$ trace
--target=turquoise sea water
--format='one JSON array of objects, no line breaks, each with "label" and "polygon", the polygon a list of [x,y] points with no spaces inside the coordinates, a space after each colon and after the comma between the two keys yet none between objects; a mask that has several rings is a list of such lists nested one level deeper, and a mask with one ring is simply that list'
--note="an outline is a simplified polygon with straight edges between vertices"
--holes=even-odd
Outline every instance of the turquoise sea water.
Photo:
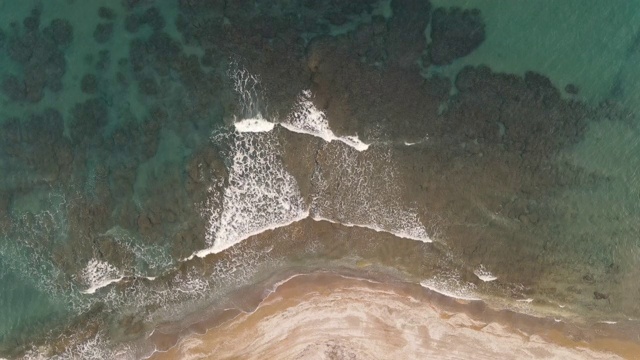
[{"label": "turquoise sea water", "polygon": [[[375,260],[458,295],[502,300],[516,307],[526,300],[551,312],[571,307],[571,316],[601,320],[639,321],[640,305],[640,144],[640,3],[636,1],[505,1],[243,1],[231,4],[221,1],[0,1],[0,357],[108,357],[112,355],[142,357],[149,350],[131,345],[165,321],[174,321],[214,303],[227,292],[293,263],[333,264]],[[332,231],[300,235],[312,219],[336,224]],[[347,242],[353,228],[376,230],[367,242]],[[385,244],[386,236],[408,243],[412,250]]]}]

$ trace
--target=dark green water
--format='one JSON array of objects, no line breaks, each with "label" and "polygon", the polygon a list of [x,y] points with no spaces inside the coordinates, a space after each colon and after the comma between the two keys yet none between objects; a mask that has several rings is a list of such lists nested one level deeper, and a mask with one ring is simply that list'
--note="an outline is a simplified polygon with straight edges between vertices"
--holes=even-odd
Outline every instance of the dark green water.
[{"label": "dark green water", "polygon": [[[140,358],[150,350],[131,344],[149,334],[158,323],[178,320],[219,300],[227,292],[308,256],[319,262],[340,259],[354,265],[369,246],[380,250],[380,257],[431,287],[457,296],[479,298],[527,311],[561,312],[559,316],[633,322],[640,318],[640,133],[640,3],[636,1],[384,1],[120,1],[3,1],[0,8],[0,358]],[[335,239],[348,242],[344,234],[355,227],[378,230],[370,244],[352,248],[313,243],[313,236],[296,240],[296,222],[308,218],[336,223]],[[414,255],[382,244],[384,236],[395,236],[442,258],[437,263],[414,259]],[[274,227],[282,230],[259,243],[242,241]]]}]

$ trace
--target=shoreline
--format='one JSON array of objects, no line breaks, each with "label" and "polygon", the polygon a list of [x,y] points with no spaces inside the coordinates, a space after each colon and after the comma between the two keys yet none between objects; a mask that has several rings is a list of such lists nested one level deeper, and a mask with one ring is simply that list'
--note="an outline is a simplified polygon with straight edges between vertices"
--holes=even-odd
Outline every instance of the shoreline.
[{"label": "shoreline", "polygon": [[[409,283],[384,273],[358,272],[352,269],[314,270],[304,273],[284,274],[275,275],[265,282],[245,287],[231,295],[225,305],[210,316],[192,323],[176,333],[166,333],[159,327],[143,341],[155,348],[145,359],[166,359],[183,358],[189,355],[206,358],[207,349],[216,351],[218,358],[242,356],[256,357],[279,355],[278,342],[267,341],[260,349],[263,353],[239,353],[243,346],[229,344],[257,331],[277,317],[307,305],[320,306],[328,300],[334,307],[341,299],[345,301],[345,308],[358,309],[350,316],[379,317],[377,305],[391,307],[398,305],[416,307],[425,318],[414,321],[429,320],[422,326],[451,327],[463,332],[457,335],[471,339],[469,333],[478,338],[474,346],[481,346],[482,337],[494,341],[508,339],[505,344],[507,350],[515,342],[520,344],[520,348],[510,348],[514,351],[543,348],[568,358],[616,358],[631,359],[634,354],[640,353],[640,341],[632,341],[629,329],[635,324],[610,324],[603,322],[581,325],[548,317],[538,317],[509,310],[495,310],[482,300],[465,300],[447,296],[414,283]],[[361,320],[360,324],[351,329],[343,328],[352,334],[344,339],[359,338],[356,334],[364,328],[372,328]],[[412,354],[436,355],[427,343],[422,342],[422,349],[419,345]],[[304,331],[304,327],[297,324],[285,324],[294,330],[284,336],[283,340]],[[312,308],[296,313],[302,320],[314,316]],[[278,327],[270,327],[271,337],[278,336],[277,328],[286,327],[281,321]],[[229,304],[237,303],[241,298],[245,309],[225,307]],[[426,336],[436,348],[443,345],[432,336]],[[403,336],[415,337],[417,333],[408,331]],[[261,338],[251,340],[251,344],[260,343]],[[225,340],[229,348],[222,352]],[[532,350],[530,358],[535,358],[536,350]],[[369,302],[358,301],[363,295]],[[394,327],[386,323],[387,332]],[[376,298],[380,298],[380,304],[375,304]],[[281,358],[290,358],[286,353]],[[199,344],[196,351],[192,346]],[[195,314],[187,318],[196,318]]]}]

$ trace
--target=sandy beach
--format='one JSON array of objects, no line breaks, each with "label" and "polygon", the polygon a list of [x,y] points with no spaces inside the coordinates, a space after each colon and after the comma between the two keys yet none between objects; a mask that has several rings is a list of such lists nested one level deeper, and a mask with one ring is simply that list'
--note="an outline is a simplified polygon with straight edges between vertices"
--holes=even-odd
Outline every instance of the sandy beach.
[{"label": "sandy beach", "polygon": [[[217,318],[206,320],[210,327],[204,332],[196,333],[196,327],[191,326],[191,333],[180,338],[176,345],[164,351],[154,353],[151,359],[376,359],[424,358],[455,359],[471,358],[482,359],[633,359],[640,351],[640,344],[620,337],[620,333],[603,326],[584,328],[547,318],[539,318],[507,311],[492,310],[480,301],[465,301],[444,296],[414,284],[404,283],[385,283],[374,280],[340,275],[336,273],[322,272],[292,277],[278,285],[274,292],[268,294],[255,310],[248,312],[237,311],[221,313]],[[167,335],[154,334],[149,340],[167,345]]]}]

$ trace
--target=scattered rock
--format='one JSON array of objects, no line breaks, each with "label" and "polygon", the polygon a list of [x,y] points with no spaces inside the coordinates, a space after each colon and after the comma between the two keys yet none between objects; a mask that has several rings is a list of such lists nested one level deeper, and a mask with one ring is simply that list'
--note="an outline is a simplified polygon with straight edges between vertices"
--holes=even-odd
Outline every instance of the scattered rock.
[{"label": "scattered rock", "polygon": [[50,25],[43,30],[44,34],[54,41],[55,44],[59,46],[64,47],[68,46],[73,40],[73,28],[69,22],[69,21],[62,19],[55,19],[51,21]]},{"label": "scattered rock", "polygon": [[98,83],[97,77],[93,74],[86,74],[82,77],[81,82],[81,89],[83,93],[89,94],[93,94],[97,91]]},{"label": "scattered rock", "polygon": [[6,42],[6,35],[4,31],[5,30],[0,29],[0,48],[1,50],[4,46]]},{"label": "scattered rock", "polygon": [[165,25],[165,21],[157,7],[149,7],[143,14],[141,20],[142,23],[148,25],[155,31],[159,31],[163,29]]},{"label": "scattered rock", "polygon": [[24,82],[20,81],[15,75],[9,75],[3,79],[2,86],[2,91],[10,100],[15,101],[24,101],[26,97],[26,91],[25,87]]},{"label": "scattered rock", "polygon": [[110,53],[108,50],[104,49],[99,51],[98,56],[98,60],[96,63],[96,70],[100,71],[104,71],[108,69],[110,65],[111,60],[110,57]]},{"label": "scattered rock", "polygon": [[114,26],[112,22],[108,23],[101,23],[97,25],[94,31],[93,36],[96,42],[100,44],[107,43],[105,42],[109,41],[112,35]]},{"label": "scattered rock", "polygon": [[40,19],[41,11],[37,9],[33,9],[30,14],[30,15],[26,17],[23,21],[23,25],[26,30],[29,31],[38,31],[40,24]]},{"label": "scattered rock", "polygon": [[133,33],[138,32],[142,25],[147,25],[151,27],[155,31],[159,31],[163,29],[165,25],[165,21],[162,15],[157,7],[148,8],[143,14],[135,13],[129,14],[125,19],[125,28],[127,32]]},{"label": "scattered rock", "polygon": [[45,87],[54,92],[62,91],[62,77],[66,71],[66,60],[62,49],[72,41],[72,29],[68,22],[59,19],[53,20],[49,26],[39,33],[39,10],[34,10],[29,18],[25,19],[26,32],[21,31],[18,24],[15,24],[14,35],[8,39],[7,50],[10,59],[19,64],[22,69],[22,74],[12,74],[3,79],[2,90],[10,100],[37,103],[44,97]]},{"label": "scattered rock", "polygon": [[111,20],[115,19],[116,15],[115,11],[113,9],[106,7],[101,6],[98,10],[98,16],[103,19],[107,20]]},{"label": "scattered rock", "polygon": [[572,95],[576,95],[579,93],[579,89],[577,85],[573,84],[567,84],[565,87],[565,92]]},{"label": "scattered rock", "polygon": [[587,283],[591,284],[595,283],[595,279],[593,275],[589,273],[587,274],[586,274],[582,277],[583,281],[587,282]]}]

